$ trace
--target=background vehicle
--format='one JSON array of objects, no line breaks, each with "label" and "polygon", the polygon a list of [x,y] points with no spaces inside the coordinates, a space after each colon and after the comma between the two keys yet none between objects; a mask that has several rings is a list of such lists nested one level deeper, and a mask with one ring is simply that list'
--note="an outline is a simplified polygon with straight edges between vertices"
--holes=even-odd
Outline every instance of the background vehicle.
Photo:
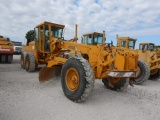
[{"label": "background vehicle", "polygon": [[[151,80],[155,80],[159,79],[160,76],[159,71],[160,71],[159,68],[160,59],[157,56],[156,52],[154,50],[154,44],[152,43],[140,43],[139,46],[139,50],[135,50],[138,51],[139,57],[139,59],[145,61],[143,62],[147,63],[148,66],[150,70],[150,74],[149,79]],[[136,39],[128,37],[118,37],[117,35],[117,46],[126,47],[124,48],[134,49],[135,47]],[[144,69],[144,70],[148,70],[146,69],[148,68]],[[141,72],[140,73],[141,75]]]},{"label": "background vehicle", "polygon": [[[113,42],[109,43],[105,43],[106,39],[105,37],[105,33],[92,32],[92,33],[83,34],[81,43],[91,45],[106,44],[104,45],[108,46],[108,49],[105,51],[110,51],[112,54],[112,56],[115,56],[116,51],[127,52],[132,52],[137,53],[137,51],[132,50],[132,51],[129,49],[128,48],[126,49],[120,46],[123,46],[121,45],[113,46]],[[138,66],[139,70],[137,71],[139,71],[135,80],[135,84],[140,84],[147,80],[149,78],[149,69],[146,63],[141,60],[138,61]],[[134,49],[134,46],[130,46],[132,45],[129,46],[133,48],[131,49]],[[132,44],[134,45],[133,42]],[[147,69],[148,69],[148,70],[144,70]]]},{"label": "background vehicle", "polygon": [[160,45],[156,45],[155,44],[154,49],[157,54],[157,57],[160,58]]},{"label": "background vehicle", "polygon": [[22,42],[12,41],[14,46],[14,53],[17,54],[21,54],[22,50]]},{"label": "background vehicle", "polygon": [[[44,22],[36,26],[35,31],[35,40],[31,42],[30,41],[28,46],[23,47],[23,52],[21,55],[21,66],[25,68],[28,71],[34,71],[36,64],[46,64],[47,66],[41,69],[39,73],[39,79],[41,83],[45,82],[56,75],[61,73],[61,82],[63,91],[66,97],[75,102],[81,102],[85,100],[91,93],[93,89],[94,85],[95,79],[103,79],[104,85],[108,88],[114,90],[118,90],[125,89],[128,85],[129,81],[130,83],[134,80],[137,69],[138,58],[138,54],[129,52],[119,52],[121,51],[116,52],[114,57],[112,57],[112,53],[109,51],[107,51],[108,46],[102,45],[97,45],[97,46],[85,44],[81,44],[77,43],[78,38],[77,37],[77,27],[76,25],[75,36],[72,40],[64,40],[63,31],[65,26],[59,24],[47,22]],[[65,53],[70,53],[68,58],[65,57]]]},{"label": "background vehicle", "polygon": [[1,35],[0,42],[0,62],[3,63],[11,63],[13,59],[13,43],[9,41],[11,40],[8,38],[3,38]]}]

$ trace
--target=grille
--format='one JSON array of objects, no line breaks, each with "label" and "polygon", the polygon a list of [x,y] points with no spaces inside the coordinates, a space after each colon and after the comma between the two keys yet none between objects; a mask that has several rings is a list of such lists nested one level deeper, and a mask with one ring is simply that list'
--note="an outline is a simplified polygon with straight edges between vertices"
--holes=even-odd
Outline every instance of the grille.
[{"label": "grille", "polygon": [[16,47],[15,50],[20,51],[23,49],[20,47]]}]

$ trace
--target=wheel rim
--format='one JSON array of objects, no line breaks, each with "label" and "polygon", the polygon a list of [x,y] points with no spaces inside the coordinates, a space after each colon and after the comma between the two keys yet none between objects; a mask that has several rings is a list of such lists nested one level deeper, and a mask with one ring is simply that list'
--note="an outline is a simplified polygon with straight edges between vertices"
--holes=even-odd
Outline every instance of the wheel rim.
[{"label": "wheel rim", "polygon": [[111,83],[115,84],[119,82],[121,79],[122,78],[112,78]]},{"label": "wheel rim", "polygon": [[154,75],[158,72],[158,68],[156,69],[151,70],[151,71],[150,75]]},{"label": "wheel rim", "polygon": [[136,78],[137,78],[141,75],[141,71],[142,72],[140,68],[138,66],[138,69],[136,73]]},{"label": "wheel rim", "polygon": [[65,77],[66,83],[67,86],[69,90],[74,91],[76,91],[79,85],[79,75],[76,69],[72,68],[68,69]]},{"label": "wheel rim", "polygon": [[30,58],[26,57],[26,69],[30,68],[29,67],[29,59]]}]

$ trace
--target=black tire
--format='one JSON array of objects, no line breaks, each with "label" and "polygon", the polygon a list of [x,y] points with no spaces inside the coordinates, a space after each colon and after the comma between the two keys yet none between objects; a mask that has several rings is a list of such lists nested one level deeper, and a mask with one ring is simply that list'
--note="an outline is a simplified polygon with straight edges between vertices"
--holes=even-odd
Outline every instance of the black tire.
[{"label": "black tire", "polygon": [[12,63],[13,57],[13,55],[8,55],[7,57],[7,61],[8,63]]},{"label": "black tire", "polygon": [[[63,91],[66,97],[72,101],[77,102],[82,102],[86,100],[86,99],[91,93],[94,87],[94,81],[95,83],[94,75],[93,71],[90,65],[87,60],[83,59],[85,58],[81,58],[77,57],[79,58],[72,58],[68,59],[62,67],[61,76],[61,82]],[[71,69],[73,69],[78,73],[79,79],[79,84],[76,90],[72,91],[71,91],[67,85],[67,79],[66,74],[67,76],[67,71]]]},{"label": "black tire", "polygon": [[106,87],[107,88],[113,90],[119,91],[123,90],[127,88],[129,84],[129,78],[122,78],[116,83],[109,83],[109,80],[107,78],[103,78],[102,81]]},{"label": "black tire", "polygon": [[25,65],[26,55],[27,53],[26,52],[22,52],[21,55],[20,60],[21,64],[21,68],[25,69]]},{"label": "black tire", "polygon": [[6,55],[1,55],[1,63],[5,63],[6,61]]},{"label": "black tire", "polygon": [[33,53],[28,52],[26,55],[25,63],[25,67],[26,71],[31,72],[33,72],[35,69],[35,58]]},{"label": "black tire", "polygon": [[142,60],[138,60],[138,66],[141,72],[139,76],[135,79],[135,84],[137,85],[141,84],[147,80],[148,80],[150,73],[150,69],[146,62],[145,62]]},{"label": "black tire", "polygon": [[158,80],[160,77],[160,69],[158,69],[157,73],[153,74],[155,75],[150,75],[149,78],[149,80]]}]

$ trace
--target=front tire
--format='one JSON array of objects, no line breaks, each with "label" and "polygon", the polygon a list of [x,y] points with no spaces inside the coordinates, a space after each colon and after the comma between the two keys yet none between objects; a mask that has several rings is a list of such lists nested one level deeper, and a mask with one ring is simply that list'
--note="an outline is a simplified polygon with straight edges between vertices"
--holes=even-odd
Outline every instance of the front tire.
[{"label": "front tire", "polygon": [[94,75],[93,71],[88,61],[83,58],[69,58],[65,63],[62,68],[61,75],[61,82],[63,91],[66,97],[72,101],[77,102],[81,102],[85,101],[85,100],[91,93],[94,87],[94,81],[95,83]]},{"label": "front tire", "polygon": [[6,61],[6,56],[2,54],[1,57],[1,63],[5,63]]},{"label": "front tire", "polygon": [[13,55],[8,55],[7,57],[7,61],[8,63],[12,63],[13,57]]},{"label": "front tire", "polygon": [[33,53],[27,53],[26,57],[25,64],[26,71],[31,72],[33,72],[35,69],[35,58]]},{"label": "front tire", "polygon": [[150,69],[146,63],[142,60],[138,60],[139,73],[138,73],[136,77],[135,82],[136,85],[141,84],[146,81],[147,81],[150,75]]}]

